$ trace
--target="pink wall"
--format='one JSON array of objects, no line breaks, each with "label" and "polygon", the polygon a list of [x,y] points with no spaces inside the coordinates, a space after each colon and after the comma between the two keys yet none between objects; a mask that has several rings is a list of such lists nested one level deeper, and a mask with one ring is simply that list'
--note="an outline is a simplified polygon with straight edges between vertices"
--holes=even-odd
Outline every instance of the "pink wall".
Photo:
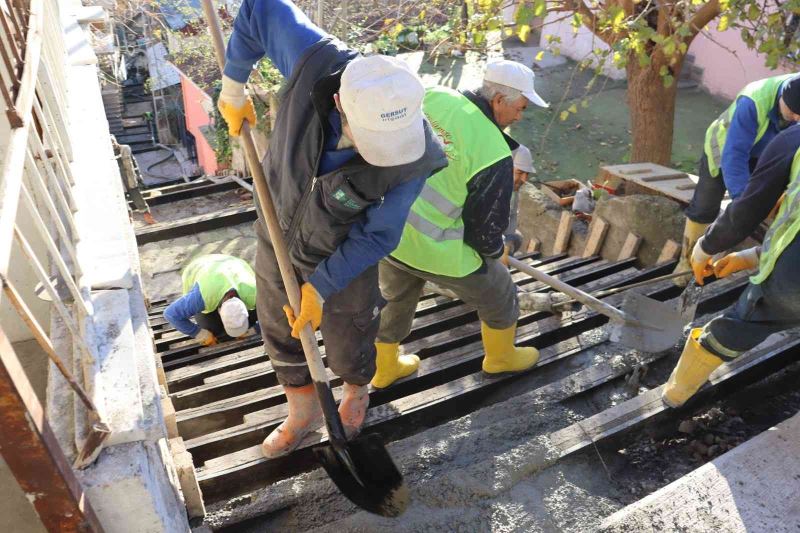
[{"label": "pink wall", "polygon": [[[771,70],[765,66],[765,57],[747,48],[737,30],[716,31],[716,22],[708,26],[708,38],[703,32],[694,40],[689,51],[694,57],[694,65],[703,69],[703,73],[700,82],[703,88],[712,94],[731,99],[749,82],[787,72],[787,68]],[[545,19],[540,46],[546,47],[546,34],[554,35],[561,38],[560,50],[562,54],[575,60],[593,59],[593,49],[608,47],[583,27],[576,34],[568,21],[558,21],[563,16],[558,13],[549,13]],[[625,72],[607,65],[604,69],[606,75],[616,79],[624,79]]]},{"label": "pink wall", "polygon": [[689,52],[694,55],[694,65],[703,69],[701,83],[710,93],[731,99],[748,83],[756,80],[777,75],[788,72],[787,68],[772,70],[765,66],[765,57],[747,48],[737,30],[728,30],[724,32],[717,32],[715,23],[709,26],[709,34],[711,38],[702,33],[693,42]]},{"label": "pink wall", "polygon": [[185,114],[185,121],[187,129],[195,137],[198,162],[207,176],[216,174],[218,167],[215,152],[206,140],[199,127],[211,124],[209,112],[213,103],[211,97],[203,91],[181,72],[181,84]]}]

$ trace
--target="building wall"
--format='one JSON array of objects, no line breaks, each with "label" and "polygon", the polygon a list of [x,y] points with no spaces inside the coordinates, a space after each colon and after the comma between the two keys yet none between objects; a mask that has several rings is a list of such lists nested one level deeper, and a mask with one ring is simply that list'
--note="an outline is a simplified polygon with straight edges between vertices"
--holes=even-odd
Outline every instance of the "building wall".
[{"label": "building wall", "polygon": [[200,128],[211,123],[210,117],[213,104],[211,97],[203,91],[181,72],[181,85],[187,130],[194,136],[196,143],[198,163],[207,176],[217,174],[218,166],[215,152],[206,140]]},{"label": "building wall", "polygon": [[[749,82],[787,72],[787,69],[771,70],[765,66],[765,57],[747,48],[737,31],[731,30],[719,33],[716,29],[716,24],[711,24],[707,32],[700,34],[692,43],[689,52],[694,58],[694,65],[702,69],[702,75],[699,81],[702,88],[715,95],[731,99]],[[550,13],[543,28],[540,46],[547,47],[546,34],[561,37],[560,49],[562,54],[577,61],[592,57],[594,48],[608,49],[606,45],[583,27],[576,34],[568,21],[555,22],[562,14]],[[616,79],[624,79],[625,71],[611,67],[606,67],[606,75]]]}]

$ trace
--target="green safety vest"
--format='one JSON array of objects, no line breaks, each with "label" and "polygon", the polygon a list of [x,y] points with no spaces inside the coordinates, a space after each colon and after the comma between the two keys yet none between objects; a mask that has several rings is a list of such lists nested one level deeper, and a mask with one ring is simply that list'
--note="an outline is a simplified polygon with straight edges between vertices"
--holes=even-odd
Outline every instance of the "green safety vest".
[{"label": "green safety vest", "polygon": [[800,230],[800,149],[798,149],[793,159],[789,184],[787,188],[786,195],[777,214],[766,235],[762,247],[758,273],[749,279],[754,284],[760,284],[768,278],[781,254],[794,240]]},{"label": "green safety vest", "polygon": [[207,314],[217,310],[224,295],[232,289],[236,290],[240,299],[244,302],[247,308],[251,310],[255,309],[256,291],[256,283],[254,271],[246,261],[238,258],[222,254],[208,254],[194,259],[185,267],[182,273],[182,287],[184,295],[190,292],[196,282],[199,286],[205,305],[203,312]]},{"label": "green safety vest", "polygon": [[418,270],[453,277],[464,277],[476,271],[483,264],[480,255],[464,241],[463,207],[467,197],[467,184],[474,175],[493,164],[511,155],[508,145],[498,127],[474,104],[466,97],[451,88],[435,87],[427,90],[423,101],[424,111],[431,125],[445,146],[448,166],[429,178],[410,210],[399,245],[391,256]]},{"label": "green safety vest", "polygon": [[787,74],[755,81],[749,84],[739,93],[734,101],[709,127],[706,132],[704,148],[711,176],[715,177],[719,175],[719,171],[721,167],[722,153],[727,138],[728,130],[736,110],[738,99],[743,96],[749,97],[755,104],[757,112],[758,129],[754,144],[758,143],[768,128],[769,122],[768,114],[774,106],[779,89],[782,83],[795,74]]}]

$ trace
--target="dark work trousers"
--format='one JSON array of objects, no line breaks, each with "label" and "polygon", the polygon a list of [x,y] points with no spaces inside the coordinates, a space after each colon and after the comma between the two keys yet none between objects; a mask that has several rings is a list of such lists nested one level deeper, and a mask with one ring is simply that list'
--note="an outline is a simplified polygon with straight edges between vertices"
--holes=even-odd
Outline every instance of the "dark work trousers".
[{"label": "dark work trousers", "polygon": [[749,284],[736,303],[731,306],[719,317],[714,319],[706,325],[700,339],[701,345],[718,356],[729,359],[755,347],[767,338],[771,334],[800,326],[800,276],[798,276],[798,264],[800,264],[800,238],[796,238],[784,251],[778,259],[770,276],[759,285]]},{"label": "dark work trousers", "polygon": [[475,272],[460,278],[438,275],[420,271],[387,258],[380,262],[380,285],[383,296],[388,302],[382,312],[378,341],[385,343],[398,343],[403,341],[410,332],[416,307],[427,280],[454,293],[469,306],[477,310],[479,319],[494,329],[506,329],[516,324],[519,315],[519,311],[516,287],[507,268],[500,261],[493,259],[484,260],[484,264]]},{"label": "dark work trousers", "polygon": [[693,222],[704,224],[709,224],[713,222],[719,214],[721,205],[726,189],[721,169],[718,176],[714,177],[710,174],[707,157],[704,151],[701,157],[699,164],[698,174],[699,180],[695,188],[691,202],[685,212],[686,217]]},{"label": "dark work trousers", "polygon": [[[198,313],[193,317],[198,326],[209,331],[220,341],[231,339],[226,333],[218,309],[210,313]],[[257,321],[257,313],[255,309],[249,311],[249,327],[253,328]]]},{"label": "dark work trousers", "polygon": [[[716,178],[710,174],[707,156],[703,153],[699,162],[698,175],[698,181],[691,201],[685,212],[686,217],[691,221],[702,224],[710,224],[715,221],[720,212],[721,204],[727,190],[721,168]],[[757,162],[757,158],[751,158],[749,162],[750,173],[754,170]]]},{"label": "dark work trousers", "polygon": [[[346,382],[355,385],[367,385],[376,371],[375,359],[376,353],[374,343],[380,321],[380,310],[385,303],[381,297],[378,285],[378,269],[376,265],[366,270],[341,291],[329,297],[324,303],[322,322],[320,328],[324,341],[325,352],[329,368]],[[283,307],[288,301],[273,248],[264,223],[260,219],[255,222],[257,241],[256,271],[257,287],[257,309],[264,343],[279,382],[286,386],[303,386],[312,382],[300,341],[292,337]]]}]

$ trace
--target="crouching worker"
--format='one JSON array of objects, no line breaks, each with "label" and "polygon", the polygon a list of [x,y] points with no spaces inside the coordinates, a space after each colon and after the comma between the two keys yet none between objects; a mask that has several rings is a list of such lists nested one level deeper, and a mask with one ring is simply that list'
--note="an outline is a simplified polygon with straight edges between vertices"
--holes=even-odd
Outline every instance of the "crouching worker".
[{"label": "crouching worker", "polygon": [[[800,326],[800,277],[796,274],[800,259],[800,127],[792,127],[779,134],[765,149],[743,194],[733,201],[695,245],[691,258],[691,265],[698,283],[713,273],[718,277],[724,277],[738,271],[759,267],[737,302],[703,328],[697,328],[692,331],[679,361],[664,389],[662,397],[665,403],[673,407],[681,406],[706,382],[710,374],[724,362],[730,361],[759,344],[771,334]],[[712,264],[712,257],[731,248],[749,236],[766,217],[784,192],[786,196],[761,246],[730,254]]]},{"label": "crouching worker", "polygon": [[211,254],[197,257],[186,266],[182,273],[182,288],[183,296],[168,306],[164,313],[166,320],[179,331],[194,338],[205,347],[216,344],[218,339],[242,337],[251,328],[257,328],[256,307],[256,284],[254,271],[245,260],[222,254]]}]

